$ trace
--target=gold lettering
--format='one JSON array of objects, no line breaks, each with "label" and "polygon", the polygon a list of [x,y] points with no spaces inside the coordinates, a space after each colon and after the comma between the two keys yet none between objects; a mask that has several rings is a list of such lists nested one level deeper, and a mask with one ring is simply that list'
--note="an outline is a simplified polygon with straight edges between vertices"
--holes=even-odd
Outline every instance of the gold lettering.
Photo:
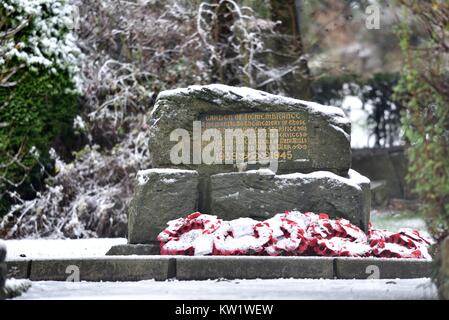
[{"label": "gold lettering", "polygon": [[[257,131],[259,129],[277,129],[279,134],[278,151],[274,152],[269,151],[269,156],[273,159],[277,159],[283,161],[308,158],[309,143],[308,124],[308,119],[307,114],[300,112],[257,112],[255,113],[227,114],[221,115],[207,115],[202,118],[202,126],[203,130],[210,129],[217,129],[224,135],[225,129],[253,129]],[[237,153],[244,153],[244,160],[255,160],[258,153],[256,139],[245,139],[243,143],[223,147],[221,154],[225,154],[225,149],[234,153],[227,152],[235,158]],[[267,140],[267,147],[269,143]]]}]

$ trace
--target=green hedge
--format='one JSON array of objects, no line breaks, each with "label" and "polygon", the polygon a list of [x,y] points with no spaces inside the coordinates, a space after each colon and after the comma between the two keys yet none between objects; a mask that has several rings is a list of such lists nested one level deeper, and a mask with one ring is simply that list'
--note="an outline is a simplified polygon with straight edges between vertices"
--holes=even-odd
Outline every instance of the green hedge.
[{"label": "green hedge", "polygon": [[[16,155],[20,151],[21,161],[0,169],[0,175],[4,175],[6,179],[19,186],[16,187],[4,181],[2,186],[10,191],[16,191],[23,197],[28,198],[33,196],[35,188],[39,189],[39,185],[45,174],[41,165],[48,166],[50,162],[48,151],[57,139],[65,140],[70,139],[72,134],[73,120],[77,112],[77,96],[72,93],[66,93],[66,89],[73,86],[69,76],[63,73],[54,75],[46,72],[38,73],[25,72],[19,86],[11,88],[0,88],[0,100],[3,106],[0,115],[0,123],[7,125],[0,129],[0,163],[6,164],[11,162],[11,157]],[[5,213],[13,201],[8,195],[4,195],[0,202],[0,215]],[[38,151],[31,153],[33,147]]]},{"label": "green hedge", "polygon": [[70,32],[71,16],[73,7],[69,5],[67,0],[43,0],[29,1],[3,0],[0,4],[0,179],[0,217],[5,214],[16,200],[11,195],[15,193],[22,199],[31,199],[40,188],[43,180],[52,167],[49,151],[57,142],[71,144],[73,120],[77,112],[77,93],[80,89],[77,80],[79,51]]}]

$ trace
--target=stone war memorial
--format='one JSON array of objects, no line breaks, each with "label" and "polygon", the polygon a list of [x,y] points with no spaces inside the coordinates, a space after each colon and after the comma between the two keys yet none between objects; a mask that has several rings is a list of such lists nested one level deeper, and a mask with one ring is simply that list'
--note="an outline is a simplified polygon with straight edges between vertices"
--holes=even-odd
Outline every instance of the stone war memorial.
[{"label": "stone war memorial", "polygon": [[[257,300],[380,300],[449,299],[449,99],[448,72],[449,38],[449,0],[350,1],[242,0],[134,0],[130,1],[44,0],[0,0],[0,300],[154,300],[166,318],[209,317],[290,313],[287,304],[261,303]],[[343,308],[328,308],[332,316]],[[182,300],[206,300],[194,304]],[[237,304],[228,300],[250,301]],[[303,311],[295,305],[290,311]]]},{"label": "stone war memorial", "polygon": [[164,91],[159,94],[156,104],[149,116],[150,137],[149,146],[154,167],[139,172],[135,183],[135,192],[128,214],[128,244],[112,247],[108,255],[159,254],[158,234],[167,226],[167,222],[197,211],[229,220],[247,217],[262,221],[278,213],[294,210],[302,212],[328,213],[331,218],[343,218],[367,232],[370,219],[370,180],[351,169],[351,149],[350,144],[351,124],[340,108],[270,94],[253,89],[215,84]]}]

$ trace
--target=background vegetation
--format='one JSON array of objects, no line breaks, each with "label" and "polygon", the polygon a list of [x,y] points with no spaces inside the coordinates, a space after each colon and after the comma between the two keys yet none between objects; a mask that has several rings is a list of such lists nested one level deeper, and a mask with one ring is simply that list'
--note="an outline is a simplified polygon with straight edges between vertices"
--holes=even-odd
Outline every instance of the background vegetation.
[{"label": "background vegetation", "polygon": [[54,148],[63,156],[69,154],[74,140],[72,126],[74,117],[78,112],[75,72],[76,73],[78,51],[69,32],[70,7],[65,7],[65,1],[20,1],[4,0],[0,5],[0,169],[0,216],[7,212],[16,199],[33,199],[36,195],[36,191],[44,189],[44,177],[54,173],[51,168],[50,149]]},{"label": "background vegetation", "polygon": [[[348,96],[358,97],[367,113],[375,148],[401,144],[407,147],[410,164],[409,179],[422,202],[430,231],[439,244],[449,234],[448,83],[448,3],[443,0],[420,1],[414,0],[376,1],[381,13],[380,29],[367,29],[365,9],[372,1],[307,0],[302,1],[250,0],[239,1],[225,0],[197,1],[177,0],[101,1],[79,0],[5,0],[0,3],[0,217],[0,236],[4,238],[122,236],[126,234],[126,210],[132,194],[133,180],[137,171],[152,166],[147,146],[147,116],[160,90],[216,82],[234,85],[245,85],[275,93],[340,106]],[[440,284],[448,281],[439,276]]]},{"label": "background vegetation", "polygon": [[435,254],[437,267],[435,276],[442,296],[449,300],[449,282],[447,270],[441,270],[442,266],[439,257],[439,249],[442,242],[449,234],[449,87],[448,83],[449,51],[449,19],[449,4],[445,1],[411,1],[401,0],[405,15],[416,20],[416,27],[424,29],[427,36],[419,41],[413,41],[413,31],[408,24],[402,24],[400,29],[401,47],[404,53],[405,63],[400,83],[397,88],[397,94],[404,102],[406,108],[402,114],[402,125],[408,145],[409,171],[408,179],[414,183],[416,192],[424,204],[423,210],[425,214],[429,230],[436,241]]}]

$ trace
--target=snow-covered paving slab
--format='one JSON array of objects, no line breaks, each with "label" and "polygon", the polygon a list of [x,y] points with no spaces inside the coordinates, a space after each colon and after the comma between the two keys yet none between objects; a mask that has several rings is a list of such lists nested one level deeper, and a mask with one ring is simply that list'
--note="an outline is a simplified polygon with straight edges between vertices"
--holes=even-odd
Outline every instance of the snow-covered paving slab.
[{"label": "snow-covered paving slab", "polygon": [[362,280],[326,280],[322,279],[316,280],[306,279],[248,280],[171,281],[159,282],[150,280],[135,282],[81,282],[77,283],[69,282],[41,281],[33,282],[30,290],[17,299],[84,299],[88,300],[101,299],[162,299],[166,300],[177,299],[199,300],[206,299],[210,300],[218,299],[223,300],[246,299],[319,299],[331,300],[336,299],[348,299],[352,300],[365,299],[437,299],[437,290],[429,278],[418,278],[420,279]]},{"label": "snow-covered paving slab", "polygon": [[7,247],[7,260],[22,258],[36,259],[37,258],[63,258],[86,257],[92,257],[105,256],[106,253],[112,246],[117,245],[126,244],[127,242],[126,238],[93,238],[91,239],[34,239],[8,240],[4,241]]}]

